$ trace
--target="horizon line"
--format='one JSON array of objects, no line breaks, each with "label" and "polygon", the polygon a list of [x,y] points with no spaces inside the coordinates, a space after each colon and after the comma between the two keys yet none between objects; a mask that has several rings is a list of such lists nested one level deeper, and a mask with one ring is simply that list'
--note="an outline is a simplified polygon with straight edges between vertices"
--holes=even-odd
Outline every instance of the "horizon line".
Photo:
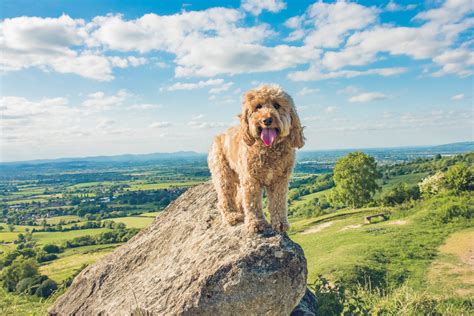
[{"label": "horizon line", "polygon": [[[157,154],[169,154],[188,153],[192,153],[200,155],[207,155],[207,152],[199,152],[192,150],[179,150],[181,151],[167,152],[160,152],[138,153],[125,153],[105,155],[100,154],[92,156],[67,156],[51,158],[38,158],[22,160],[10,160],[6,161],[0,160],[0,164],[19,163],[24,163],[33,162],[62,160],[85,159],[89,159],[103,157],[113,157],[130,155],[131,156],[143,156]],[[363,150],[386,149],[409,148],[438,147],[439,146],[450,145],[468,143],[474,143],[474,140],[466,140],[464,141],[460,141],[449,143],[435,144],[427,145],[429,144],[417,145],[402,145],[383,147],[356,147],[334,148],[312,149],[306,149],[298,150],[298,152],[321,152],[328,151],[351,150]]]}]

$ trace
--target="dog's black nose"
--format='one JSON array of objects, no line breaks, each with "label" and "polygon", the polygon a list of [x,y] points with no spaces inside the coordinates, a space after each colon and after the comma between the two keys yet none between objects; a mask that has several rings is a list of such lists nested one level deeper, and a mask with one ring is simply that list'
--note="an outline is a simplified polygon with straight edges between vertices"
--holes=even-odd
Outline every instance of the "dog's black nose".
[{"label": "dog's black nose", "polygon": [[266,126],[270,126],[272,123],[273,119],[270,117],[263,120],[263,121],[265,125]]}]

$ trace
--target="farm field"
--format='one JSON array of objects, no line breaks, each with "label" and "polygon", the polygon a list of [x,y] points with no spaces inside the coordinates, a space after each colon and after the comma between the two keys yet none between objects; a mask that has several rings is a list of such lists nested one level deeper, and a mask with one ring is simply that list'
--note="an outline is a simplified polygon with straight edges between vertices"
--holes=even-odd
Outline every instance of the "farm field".
[{"label": "farm field", "polygon": [[40,272],[46,275],[55,281],[59,283],[65,280],[78,271],[82,266],[91,264],[99,260],[112,252],[112,251],[121,244],[108,244],[106,245],[99,245],[87,246],[69,249],[62,253],[59,258],[51,262],[45,264],[40,267]]},{"label": "farm field", "polygon": [[33,234],[33,240],[37,242],[39,245],[52,244],[50,243],[58,244],[71,239],[83,236],[92,236],[101,234],[110,230],[106,228],[97,228],[95,229],[88,229],[76,230],[64,232],[37,232]]},{"label": "farm field", "polygon": [[123,223],[127,226],[125,227],[134,228],[144,228],[148,226],[154,221],[154,217],[140,216],[130,216],[128,217],[115,218],[112,220],[119,223]]}]

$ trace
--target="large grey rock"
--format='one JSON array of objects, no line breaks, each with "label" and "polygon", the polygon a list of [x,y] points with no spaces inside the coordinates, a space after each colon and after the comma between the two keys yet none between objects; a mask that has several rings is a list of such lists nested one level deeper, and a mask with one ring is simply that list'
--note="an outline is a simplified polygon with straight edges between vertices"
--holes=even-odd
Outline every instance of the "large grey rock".
[{"label": "large grey rock", "polygon": [[104,259],[82,271],[75,279],[68,291],[48,310],[51,315],[128,315],[132,314],[141,315],[289,315],[305,293],[307,272],[306,262],[302,249],[285,235],[272,234],[264,235],[248,234],[243,224],[232,227],[223,223],[216,207],[216,194],[210,184],[205,184],[190,189],[173,203],[146,229]]}]

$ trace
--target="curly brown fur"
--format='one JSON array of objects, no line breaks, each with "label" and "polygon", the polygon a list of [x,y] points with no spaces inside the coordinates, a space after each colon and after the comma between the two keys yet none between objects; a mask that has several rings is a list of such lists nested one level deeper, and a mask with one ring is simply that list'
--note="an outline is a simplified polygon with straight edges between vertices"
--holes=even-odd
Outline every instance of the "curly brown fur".
[{"label": "curly brown fur", "polygon": [[289,226],[287,218],[287,204],[288,184],[295,160],[295,148],[301,148],[304,144],[304,138],[302,128],[292,98],[278,86],[263,86],[247,92],[244,96],[243,108],[240,116],[240,127],[236,126],[229,129],[223,134],[218,135],[215,139],[209,154],[208,161],[212,176],[213,183],[218,195],[218,207],[226,221],[232,226],[244,220],[249,230],[256,232],[264,230],[269,226],[263,214],[262,203],[263,190],[266,189],[268,200],[268,209],[271,216],[271,227],[278,232],[286,231]]}]

